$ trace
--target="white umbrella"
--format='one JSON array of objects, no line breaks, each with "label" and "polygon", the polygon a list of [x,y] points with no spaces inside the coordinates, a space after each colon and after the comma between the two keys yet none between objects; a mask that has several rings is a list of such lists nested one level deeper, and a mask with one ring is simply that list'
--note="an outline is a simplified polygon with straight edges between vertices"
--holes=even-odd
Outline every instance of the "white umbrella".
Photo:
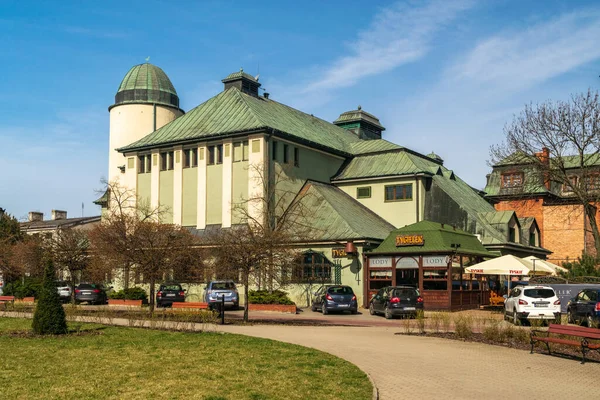
[{"label": "white umbrella", "polygon": [[525,257],[524,259],[532,262],[533,263],[535,259],[535,263],[536,269],[540,264],[545,266],[553,270],[554,271],[553,275],[557,275],[558,272],[569,272],[566,268],[559,266],[550,262],[549,261],[540,259],[534,256],[528,256],[530,257]]},{"label": "white umbrella", "polygon": [[[465,271],[470,273],[490,275],[504,275],[513,276],[528,275],[534,271],[534,266],[532,261],[524,259],[511,255],[505,255],[500,257],[488,260],[466,268]],[[541,264],[538,266],[536,261],[535,272],[537,274],[550,274],[555,273],[553,269],[547,266]]]}]

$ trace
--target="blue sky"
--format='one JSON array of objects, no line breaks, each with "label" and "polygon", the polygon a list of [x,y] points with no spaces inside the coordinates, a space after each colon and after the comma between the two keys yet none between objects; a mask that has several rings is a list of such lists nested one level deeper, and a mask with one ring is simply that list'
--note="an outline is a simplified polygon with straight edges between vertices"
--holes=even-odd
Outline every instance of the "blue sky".
[{"label": "blue sky", "polygon": [[30,211],[42,211],[49,217],[51,209],[65,209],[72,216],[81,216],[81,203],[85,205],[85,215],[97,215],[100,209],[92,203],[107,171],[109,113],[118,85],[130,67],[148,58],[166,71],[179,94],[183,110],[189,110],[222,90],[221,78],[240,68],[257,75],[272,98],[332,122],[341,112],[361,106],[381,119],[386,139],[425,154],[434,151],[445,160],[445,165],[475,187],[484,188],[490,146],[501,141],[505,124],[529,102],[568,99],[570,94],[597,88],[600,82],[600,5],[593,1],[468,1],[303,1],[299,2],[147,1],[60,2],[40,1],[35,3],[5,0],[0,5],[0,45],[2,49],[0,107],[0,206],[21,220]]}]

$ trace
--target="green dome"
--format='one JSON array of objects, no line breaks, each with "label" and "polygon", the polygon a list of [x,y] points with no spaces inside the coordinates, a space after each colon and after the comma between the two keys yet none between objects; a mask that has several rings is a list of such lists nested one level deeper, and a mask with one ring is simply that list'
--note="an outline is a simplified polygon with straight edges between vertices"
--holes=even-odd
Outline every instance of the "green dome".
[{"label": "green dome", "polygon": [[179,108],[179,99],[176,90],[165,72],[160,68],[149,63],[144,63],[131,68],[122,81],[115,96],[115,105],[135,103],[160,104]]}]

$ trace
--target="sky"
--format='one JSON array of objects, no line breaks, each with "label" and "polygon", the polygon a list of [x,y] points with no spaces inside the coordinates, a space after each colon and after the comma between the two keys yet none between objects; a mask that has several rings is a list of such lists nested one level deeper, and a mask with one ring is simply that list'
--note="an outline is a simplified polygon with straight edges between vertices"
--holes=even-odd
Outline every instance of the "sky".
[{"label": "sky", "polygon": [[519,0],[327,1],[169,1],[165,0],[85,2],[64,0],[30,2],[3,0],[0,4],[0,207],[23,221],[29,211],[42,211],[48,219],[52,209],[67,210],[70,217],[100,215],[99,207],[94,204],[108,168],[109,106],[123,77],[131,67],[149,60],[167,73],[179,94],[181,107],[187,111],[222,91],[221,78],[240,69],[260,77],[260,82],[273,99],[329,121],[361,104],[362,109],[377,116],[385,127],[384,138],[421,153],[435,152],[444,159],[444,165],[474,187],[483,190],[489,170],[489,147],[502,141],[504,126],[528,104],[569,99],[572,94],[597,89],[600,83],[600,5],[597,1],[555,0]]}]

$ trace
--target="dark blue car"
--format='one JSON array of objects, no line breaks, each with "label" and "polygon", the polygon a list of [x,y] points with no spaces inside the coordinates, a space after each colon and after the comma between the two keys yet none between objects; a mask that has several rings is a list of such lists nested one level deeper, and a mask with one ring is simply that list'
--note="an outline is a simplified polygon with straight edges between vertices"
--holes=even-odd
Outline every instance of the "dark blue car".
[{"label": "dark blue car", "polygon": [[570,300],[567,309],[567,315],[569,323],[581,324],[584,323],[589,327],[600,327],[600,289],[583,289],[578,293],[576,297]]},{"label": "dark blue car", "polygon": [[358,306],[356,297],[351,287],[343,285],[326,285],[321,287],[318,291],[314,293],[311,310],[314,311],[320,310],[324,314],[334,311],[349,311],[353,314],[357,313]]}]

